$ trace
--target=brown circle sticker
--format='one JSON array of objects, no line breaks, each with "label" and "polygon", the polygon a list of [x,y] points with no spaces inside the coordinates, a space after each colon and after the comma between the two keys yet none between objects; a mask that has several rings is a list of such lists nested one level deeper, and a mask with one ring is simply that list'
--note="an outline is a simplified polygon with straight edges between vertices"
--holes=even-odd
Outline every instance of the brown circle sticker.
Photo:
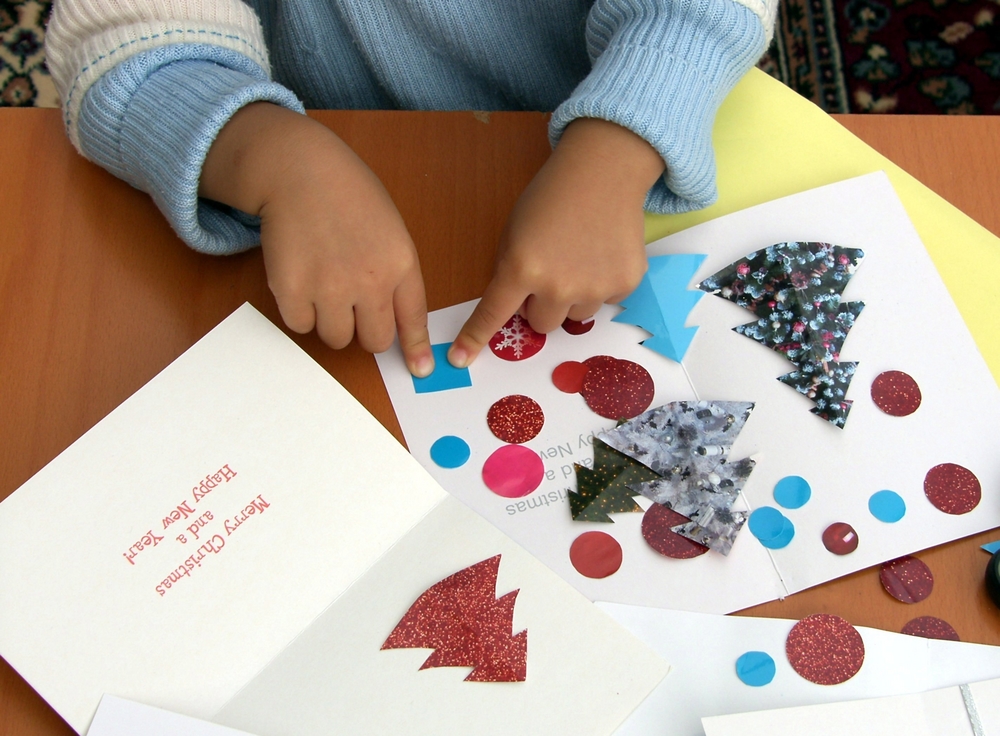
[{"label": "brown circle sticker", "polygon": [[631,361],[612,358],[605,356],[597,356],[584,362],[589,367],[583,381],[581,392],[588,405],[594,412],[603,417],[616,420],[633,418],[646,410],[652,402],[654,391],[654,383],[648,371],[640,365]]},{"label": "brown circle sticker", "polygon": [[858,547],[859,539],[856,531],[851,525],[845,522],[836,522],[828,526],[823,533],[822,538],[823,543],[827,550],[836,555],[846,555],[855,551]]},{"label": "brown circle sticker", "polygon": [[498,400],[488,409],[487,422],[494,435],[503,442],[518,444],[526,442],[538,435],[544,423],[544,415],[538,403],[524,395],[509,395]]},{"label": "brown circle sticker", "polygon": [[874,380],[871,387],[871,396],[877,407],[890,416],[902,417],[912,414],[919,408],[922,398],[921,392],[915,380],[905,372],[899,371],[887,371],[878,375]]},{"label": "brown circle sticker", "polygon": [[794,625],[786,640],[786,656],[793,669],[806,680],[821,685],[835,685],[846,681],[854,676],[863,665],[865,653],[864,643],[860,634],[851,624],[841,617],[829,614],[816,614],[801,620]]},{"label": "brown circle sticker", "polygon": [[967,513],[976,508],[982,497],[981,485],[977,477],[969,470],[963,466],[951,463],[944,463],[931,468],[925,476],[924,491],[927,498],[936,508],[945,513],[956,515]]},{"label": "brown circle sticker", "polygon": [[931,616],[923,616],[914,619],[905,624],[901,631],[904,634],[926,638],[956,641],[960,641],[958,633],[947,621]]},{"label": "brown circle sticker", "polygon": [[659,503],[655,503],[645,512],[641,525],[641,531],[645,540],[655,551],[664,556],[676,559],[688,559],[702,555],[708,551],[707,547],[672,531],[672,527],[687,523],[691,520]]},{"label": "brown circle sticker", "polygon": [[598,531],[590,531],[582,534],[575,539],[570,548],[569,554],[571,563],[578,572],[585,577],[597,579],[608,577],[618,571],[622,563],[623,556],[621,546],[613,537],[606,533]]},{"label": "brown circle sticker", "polygon": [[909,604],[916,603],[925,599],[931,594],[933,587],[933,575],[925,563],[913,556],[904,556],[899,558],[883,563],[880,570],[880,579],[883,586],[890,595],[901,602]]}]

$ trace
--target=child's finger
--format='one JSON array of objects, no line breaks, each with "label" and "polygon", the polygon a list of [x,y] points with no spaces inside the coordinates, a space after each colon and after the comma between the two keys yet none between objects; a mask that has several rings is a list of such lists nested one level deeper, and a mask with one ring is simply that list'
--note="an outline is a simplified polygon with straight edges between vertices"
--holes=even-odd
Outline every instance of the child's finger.
[{"label": "child's finger", "polygon": [[498,275],[489,284],[481,300],[460,331],[448,353],[448,360],[454,367],[463,368],[468,366],[492,337],[515,313],[528,295],[519,287],[509,284]]},{"label": "child's finger", "polygon": [[420,270],[418,268],[409,270],[395,290],[393,302],[396,325],[400,343],[408,369],[414,376],[425,377],[433,371],[434,363],[427,326],[427,313],[425,289]]},{"label": "child's finger", "polygon": [[563,302],[547,299],[534,293],[527,299],[523,313],[531,327],[537,332],[546,334],[557,328],[564,322],[571,307],[570,303]]},{"label": "child's finger", "polygon": [[339,349],[346,347],[351,341],[354,335],[355,327],[355,317],[353,309],[349,306],[341,307],[317,305],[316,312],[316,330],[318,335],[323,342],[332,348]]},{"label": "child's finger", "polygon": [[395,331],[393,316],[393,305],[388,296],[372,295],[369,301],[354,305],[354,311],[355,329],[359,346],[365,350],[373,353],[385,351],[391,346]]},{"label": "child's finger", "polygon": [[568,311],[567,318],[574,321],[581,322],[587,321],[597,313],[604,304],[600,302],[583,302],[575,305]]}]

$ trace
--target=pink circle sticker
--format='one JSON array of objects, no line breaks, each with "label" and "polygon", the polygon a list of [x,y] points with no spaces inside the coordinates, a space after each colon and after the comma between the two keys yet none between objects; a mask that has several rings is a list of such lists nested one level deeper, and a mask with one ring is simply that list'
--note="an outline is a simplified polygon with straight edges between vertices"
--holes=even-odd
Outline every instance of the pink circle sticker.
[{"label": "pink circle sticker", "polygon": [[544,467],[540,457],[536,452],[520,445],[504,445],[492,453],[483,465],[482,476],[487,487],[497,495],[507,498],[517,498],[525,496],[537,489],[544,476]]}]

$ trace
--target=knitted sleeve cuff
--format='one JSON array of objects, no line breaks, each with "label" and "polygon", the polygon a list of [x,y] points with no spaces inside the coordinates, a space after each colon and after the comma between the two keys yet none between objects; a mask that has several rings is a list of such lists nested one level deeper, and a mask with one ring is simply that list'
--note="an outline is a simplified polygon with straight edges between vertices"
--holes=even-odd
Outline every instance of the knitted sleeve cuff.
[{"label": "knitted sleeve cuff", "polygon": [[136,187],[149,193],[179,236],[193,249],[210,254],[232,254],[259,244],[259,228],[255,218],[219,204],[198,198],[199,179],[205,158],[217,134],[237,110],[253,101],[268,101],[302,113],[302,105],[289,90],[269,80],[266,72],[257,64],[237,52],[211,45],[183,44],[157,48],[131,57],[108,72],[89,89],[81,108],[78,125],[81,150],[89,158]]},{"label": "knitted sleeve cuff", "polygon": [[667,167],[664,174],[648,193],[645,208],[656,213],[676,213],[706,207],[717,199],[714,156],[711,137],[716,112],[725,96],[764,52],[766,34],[759,17],[747,7],[732,0],[681,0],[669,3],[654,3],[650,0],[619,1],[597,0],[588,22],[588,42],[594,63],[592,71],[555,112],[550,123],[550,139],[555,146],[565,127],[578,117],[600,118],[619,124],[645,139],[660,153]]}]

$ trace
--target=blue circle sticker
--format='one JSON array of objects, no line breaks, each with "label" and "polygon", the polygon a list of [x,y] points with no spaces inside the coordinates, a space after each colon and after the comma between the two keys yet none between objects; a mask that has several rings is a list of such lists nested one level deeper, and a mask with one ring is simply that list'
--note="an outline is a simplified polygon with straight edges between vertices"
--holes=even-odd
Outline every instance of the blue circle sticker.
[{"label": "blue circle sticker", "polygon": [[899,521],[905,515],[906,509],[905,503],[901,496],[892,490],[882,490],[873,494],[869,499],[868,506],[871,513],[875,518],[883,522],[892,523]]},{"label": "blue circle sticker", "polygon": [[798,509],[810,500],[811,494],[811,487],[805,479],[799,476],[786,476],[776,483],[773,493],[774,500],[781,506],[790,509]]},{"label": "blue circle sticker", "polygon": [[469,459],[471,452],[469,445],[461,438],[449,435],[441,437],[432,444],[430,451],[431,459],[439,466],[443,468],[456,468],[465,464]]},{"label": "blue circle sticker", "polygon": [[769,684],[774,678],[776,671],[775,663],[772,657],[765,652],[755,651],[749,651],[740,656],[736,663],[736,673],[740,680],[748,686],[759,687]]}]

